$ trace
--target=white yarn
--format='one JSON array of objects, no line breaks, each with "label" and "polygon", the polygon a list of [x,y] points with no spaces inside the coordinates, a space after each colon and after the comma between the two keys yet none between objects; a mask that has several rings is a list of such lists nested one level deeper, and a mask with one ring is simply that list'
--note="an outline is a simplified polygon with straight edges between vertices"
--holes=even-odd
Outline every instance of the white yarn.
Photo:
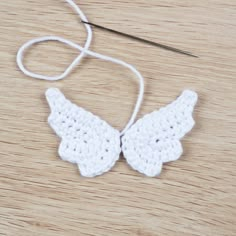
[{"label": "white yarn", "polygon": [[180,140],[185,134],[191,130],[194,125],[194,121],[192,117],[193,109],[197,101],[197,93],[186,90],[182,94],[178,99],[169,105],[144,117],[136,122],[130,129],[125,132],[124,136],[120,139],[120,133],[98,117],[73,104],[68,100],[64,96],[58,89],[50,88],[46,93],[46,97],[51,109],[51,113],[48,119],[49,124],[62,140],[59,149],[59,154],[62,159],[78,165],[81,175],[88,177],[93,177],[101,174],[111,169],[119,158],[121,150],[130,166],[134,169],[148,176],[152,177],[160,174],[163,163],[176,160],[182,155],[182,148]]},{"label": "white yarn", "polygon": [[[49,77],[51,76],[46,76],[38,74],[31,72],[27,69],[24,67],[23,62],[24,54],[27,49],[35,44],[42,42],[49,41],[58,41],[66,44],[72,47],[75,47],[72,45],[77,45],[70,41],[65,39],[61,37],[49,36],[38,38],[31,40],[26,43],[18,50],[17,57],[17,63],[22,72],[28,76],[32,77],[33,78],[47,80],[57,80],[64,79],[73,69],[76,65],[78,65],[81,60],[85,55],[85,51],[89,48],[92,40],[92,30],[90,25],[86,24],[84,24],[85,27],[87,31],[87,37],[85,45],[83,49],[78,49],[82,52],[81,53],[68,67],[61,75],[57,76]],[[75,11],[80,17],[82,21],[88,21],[86,17],[79,7],[71,0],[66,0],[66,1]]]},{"label": "white yarn", "polygon": [[[51,80],[51,81],[63,79],[71,72],[76,65],[78,65],[81,60],[86,54],[94,57],[115,63],[123,66],[129,69],[138,77],[140,86],[139,90],[139,94],[137,100],[133,113],[128,123],[124,129],[121,133],[122,136],[129,128],[133,124],[135,120],[141,105],[143,99],[144,89],[144,80],[141,74],[135,68],[135,67],[123,61],[107,56],[88,50],[91,43],[92,37],[92,32],[91,27],[87,24],[85,24],[85,29],[86,27],[88,33],[86,42],[84,48],[78,44],[72,42],[72,41],[56,36],[47,36],[33,39],[24,44],[19,50],[17,54],[17,63],[20,69],[24,74],[33,78],[45,80]],[[52,77],[34,73],[30,71],[24,66],[23,62],[25,51],[32,46],[41,42],[45,42],[46,41],[57,41],[63,43],[76,49],[82,52],[69,66],[61,75]],[[86,17],[79,7],[71,0],[66,0],[69,5],[74,9],[83,21],[88,21]]]},{"label": "white yarn", "polygon": [[[132,115],[128,123],[122,132],[115,129],[98,117],[88,112],[72,103],[57,89],[52,88],[47,90],[46,97],[51,109],[51,113],[48,119],[49,124],[61,139],[61,143],[59,149],[59,154],[62,159],[78,165],[81,175],[88,177],[93,177],[102,174],[111,169],[119,158],[121,150],[129,165],[134,169],[148,176],[155,176],[160,174],[163,163],[176,160],[181,156],[183,150],[180,141],[186,133],[190,131],[194,125],[194,121],[192,117],[192,113],[197,100],[197,94],[192,91],[185,90],[180,97],[171,104],[159,110],[147,115],[133,124],[141,105],[144,92],[144,81],[142,75],[131,65],[120,60],[97,53],[89,50],[92,38],[92,31],[90,26],[85,24],[88,36],[84,47],[70,41],[61,37],[53,36],[47,36],[34,39],[24,44],[19,50],[17,56],[17,63],[22,72],[28,76],[38,79],[49,80],[59,80],[65,78],[81,60],[86,55],[91,56],[115,63],[123,66],[129,69],[138,77],[140,86],[138,98]],[[26,69],[23,64],[24,54],[28,48],[38,43],[47,41],[58,41],[74,48],[82,52],[68,67],[61,75],[51,77],[34,73]],[[71,0],[66,0],[69,5],[74,9],[83,21],[88,20],[78,6]]]}]

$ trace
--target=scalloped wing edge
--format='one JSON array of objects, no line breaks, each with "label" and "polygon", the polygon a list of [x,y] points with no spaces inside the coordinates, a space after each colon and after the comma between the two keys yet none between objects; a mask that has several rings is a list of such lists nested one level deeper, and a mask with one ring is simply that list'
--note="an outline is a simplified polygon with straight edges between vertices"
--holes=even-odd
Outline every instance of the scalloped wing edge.
[{"label": "scalloped wing edge", "polygon": [[[92,177],[103,174],[108,171],[113,167],[120,156],[121,151],[120,144],[120,132],[112,127],[106,122],[97,116],[72,103],[70,100],[68,100],[60,90],[56,88],[50,88],[46,91],[45,95],[51,110],[51,112],[48,118],[48,122],[51,127],[54,131],[61,139],[58,151],[59,156],[62,160],[77,164],[79,170],[81,175],[87,177]],[[94,120],[99,121],[101,124],[100,128],[102,129],[103,125],[111,131],[107,135],[105,131],[103,139],[110,135],[115,139],[110,141],[108,149],[112,149],[112,153],[105,153],[103,158],[101,154],[102,150],[97,151],[100,153],[102,159],[100,161],[100,156],[92,157],[88,163],[87,159],[84,161],[79,158],[80,154],[71,152],[74,147],[68,149],[67,152],[66,147],[74,144],[71,136],[74,136],[70,133],[69,136],[65,136],[65,129],[61,128],[58,124],[56,119],[60,119],[60,115],[53,114],[57,111],[58,106],[66,104],[66,106],[70,106],[71,109],[79,109],[79,112],[84,113],[90,118],[92,116]],[[101,165],[97,165],[96,160],[98,160]],[[89,148],[93,149],[93,145],[90,144]],[[69,117],[72,114],[68,114]],[[62,110],[63,116],[64,114]]]}]

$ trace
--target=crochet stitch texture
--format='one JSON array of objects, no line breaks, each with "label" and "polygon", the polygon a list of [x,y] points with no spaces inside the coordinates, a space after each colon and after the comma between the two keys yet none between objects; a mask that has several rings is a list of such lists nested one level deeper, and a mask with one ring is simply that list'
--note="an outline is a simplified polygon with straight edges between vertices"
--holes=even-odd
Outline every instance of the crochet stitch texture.
[{"label": "crochet stitch texture", "polygon": [[191,90],[186,90],[173,102],[165,107],[151,113],[140,119],[126,131],[123,135],[100,118],[72,103],[56,88],[49,88],[46,93],[47,100],[51,109],[51,113],[48,119],[49,124],[56,133],[61,139],[61,143],[59,147],[59,154],[62,159],[69,162],[77,164],[82,176],[91,177],[103,174],[111,169],[119,158],[121,150],[129,165],[134,169],[148,176],[152,177],[160,174],[163,163],[177,160],[181,156],[183,151],[180,139],[191,130],[195,123],[192,117],[192,113],[197,100],[197,94]]}]

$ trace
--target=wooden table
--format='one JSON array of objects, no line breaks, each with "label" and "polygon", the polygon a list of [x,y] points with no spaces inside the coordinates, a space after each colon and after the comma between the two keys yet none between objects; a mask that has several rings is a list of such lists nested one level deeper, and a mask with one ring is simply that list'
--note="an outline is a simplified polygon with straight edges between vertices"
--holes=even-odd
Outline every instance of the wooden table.
[{"label": "wooden table", "polygon": [[[75,103],[100,116],[118,129],[122,129],[128,120],[136,99],[138,86],[133,75],[127,70],[117,65],[92,58],[86,58],[67,79],[55,82],[35,80],[27,77],[20,72],[15,63],[16,53],[19,47],[26,41],[35,37],[47,35],[59,35],[83,45],[86,37],[86,33],[79,19],[63,0],[16,0],[0,2],[0,75],[0,215],[0,235],[14,236],[103,235],[121,236],[126,235],[153,236],[162,235],[227,236],[236,235],[236,67],[236,0],[182,1],[173,0],[99,1],[76,1],[91,21],[117,30],[189,51],[199,56],[198,59],[177,54],[94,29],[94,36],[91,49],[97,52],[116,57],[134,65],[144,75],[146,89],[144,102],[139,117],[144,115],[169,103],[185,89],[189,88],[199,92],[199,101],[195,113],[196,125],[192,132],[183,139],[184,154],[179,161],[165,165],[162,174],[155,178],[147,178],[128,167],[123,157],[109,173],[96,178],[82,178],[74,165],[60,160],[57,154],[59,140],[46,122],[50,112],[43,93],[49,87],[58,87]],[[27,53],[25,62],[30,69],[36,72],[53,75],[58,74],[68,65],[78,52],[57,43],[47,43],[39,45]]]}]

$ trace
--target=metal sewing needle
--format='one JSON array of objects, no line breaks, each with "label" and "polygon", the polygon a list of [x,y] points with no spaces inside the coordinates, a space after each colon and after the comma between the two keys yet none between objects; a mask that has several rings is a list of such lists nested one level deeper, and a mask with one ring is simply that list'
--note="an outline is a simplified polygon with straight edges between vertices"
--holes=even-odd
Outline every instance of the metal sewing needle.
[{"label": "metal sewing needle", "polygon": [[83,20],[80,22],[87,24],[88,24],[97,28],[104,30],[121,35],[126,37],[131,38],[135,40],[149,44],[157,47],[165,49],[171,51],[181,54],[182,54],[193,57],[198,58],[198,56],[192,54],[192,53],[178,49],[173,47],[158,43],[145,39],[135,36],[125,33],[121,32],[111,29],[105,27],[89,22],[83,21]]}]

